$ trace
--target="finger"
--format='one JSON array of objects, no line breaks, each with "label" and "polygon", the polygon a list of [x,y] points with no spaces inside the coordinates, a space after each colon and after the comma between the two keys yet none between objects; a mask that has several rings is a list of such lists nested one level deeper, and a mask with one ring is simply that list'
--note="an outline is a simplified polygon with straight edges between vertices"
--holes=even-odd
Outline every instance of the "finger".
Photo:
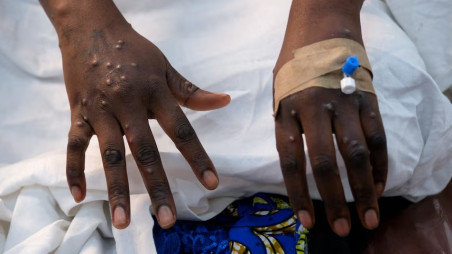
[{"label": "finger", "polygon": [[162,95],[162,105],[164,100],[167,106],[159,109],[159,111],[155,113],[158,122],[166,133],[172,140],[181,153],[188,162],[201,183],[208,189],[215,189],[218,185],[219,180],[214,166],[212,162],[201,144],[192,126],[181,109],[169,95],[166,99]]},{"label": "finger", "polygon": [[104,168],[106,177],[108,192],[113,224],[116,228],[121,229],[126,228],[130,222],[130,202],[128,182],[126,170],[124,146],[121,130],[116,119],[106,113],[99,115],[96,122],[93,127],[98,137],[99,144]]},{"label": "finger", "polygon": [[315,215],[313,205],[309,195],[307,184],[305,168],[306,164],[303,141],[301,133],[302,131],[298,123],[298,118],[295,110],[286,110],[288,107],[281,107],[280,112],[277,117],[275,122],[276,142],[280,160],[280,164],[289,199],[293,210],[300,222],[305,227],[310,228],[314,225]]},{"label": "finger", "polygon": [[220,108],[225,106],[229,104],[231,99],[229,95],[222,93],[215,93],[209,92],[199,88],[190,82],[181,75],[168,63],[167,74],[167,81],[170,89],[173,95],[176,99],[180,105],[195,110],[211,110]]},{"label": "finger", "polygon": [[176,209],[167,178],[162,165],[157,146],[153,137],[147,118],[146,112],[139,113],[141,112],[137,109],[133,117],[125,111],[126,114],[121,114],[120,121],[122,123],[129,123],[123,127],[130,148],[141,174],[147,190],[151,199],[154,212],[157,216],[159,224],[162,228],[169,228],[173,226],[176,221]]},{"label": "finger", "polygon": [[76,202],[81,202],[85,198],[86,194],[86,181],[84,173],[85,159],[85,152],[89,144],[92,134],[91,128],[86,122],[81,119],[75,119],[72,123],[69,133],[68,137],[67,152],[66,171],[67,181],[73,197]]},{"label": "finger", "polygon": [[[341,236],[349,235],[350,227],[350,216],[344,195],[343,189],[336,162],[335,151],[332,135],[331,120],[331,116],[327,108],[317,104],[319,103],[313,99],[320,96],[318,95],[309,93],[304,93],[305,97],[303,99],[307,105],[314,105],[308,110],[304,110],[300,112],[301,123],[303,127],[306,139],[310,161],[318,190],[324,202],[327,217],[330,225],[334,232]],[[316,92],[314,89],[309,92]]]},{"label": "finger", "polygon": [[361,222],[366,228],[371,229],[378,227],[379,210],[375,190],[367,145],[362,130],[358,110],[358,101],[353,99],[346,95],[340,95],[349,97],[345,100],[341,100],[341,104],[335,109],[334,126],[338,146],[347,168],[349,182],[355,201],[357,209]]},{"label": "finger", "polygon": [[368,147],[370,151],[370,160],[377,197],[380,197],[383,193],[386,182],[388,170],[388,156],[386,138],[384,128],[378,106],[377,100],[375,95],[367,93],[363,93],[363,101],[362,99],[360,114],[361,124]]}]

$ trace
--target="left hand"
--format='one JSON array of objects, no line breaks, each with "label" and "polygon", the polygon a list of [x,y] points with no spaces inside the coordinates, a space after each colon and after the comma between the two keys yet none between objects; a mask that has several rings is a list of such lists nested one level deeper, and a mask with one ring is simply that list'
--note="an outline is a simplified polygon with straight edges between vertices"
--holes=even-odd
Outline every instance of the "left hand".
[{"label": "left hand", "polygon": [[[292,208],[303,226],[309,228],[314,225],[315,215],[311,199],[308,191],[305,168],[306,162],[303,140],[301,134],[305,133],[309,156],[315,180],[320,194],[325,204],[325,209],[330,226],[337,235],[344,236],[350,232],[350,218],[336,161],[333,134],[335,134],[336,141],[347,168],[349,182],[356,204],[359,217],[365,228],[372,229],[379,225],[379,210],[377,201],[384,189],[387,173],[387,151],[385,134],[375,94],[358,91],[350,95],[343,94],[340,89],[332,89],[312,87],[291,95],[281,100],[278,113],[275,118],[277,148],[279,153],[281,167]],[[275,76],[283,65],[292,59],[292,50],[317,42],[333,38],[348,38],[363,44],[361,34],[359,16],[362,1],[293,0],[283,46],[274,72]]]}]

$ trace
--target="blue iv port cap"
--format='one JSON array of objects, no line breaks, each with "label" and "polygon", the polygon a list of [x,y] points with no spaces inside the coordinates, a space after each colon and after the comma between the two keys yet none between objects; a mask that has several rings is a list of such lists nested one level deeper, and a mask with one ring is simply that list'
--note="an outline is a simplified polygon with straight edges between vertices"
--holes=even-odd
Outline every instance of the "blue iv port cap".
[{"label": "blue iv port cap", "polygon": [[351,56],[353,57],[348,57],[342,68],[343,73],[349,76],[353,75],[353,74],[357,67],[358,68],[360,64],[357,56]]}]

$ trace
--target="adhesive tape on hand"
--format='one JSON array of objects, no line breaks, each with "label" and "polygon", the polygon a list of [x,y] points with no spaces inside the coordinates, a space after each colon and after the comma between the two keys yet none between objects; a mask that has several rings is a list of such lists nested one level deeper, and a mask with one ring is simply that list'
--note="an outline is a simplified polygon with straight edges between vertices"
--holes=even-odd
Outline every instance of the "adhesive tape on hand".
[{"label": "adhesive tape on hand", "polygon": [[275,117],[278,112],[280,101],[290,95],[311,87],[322,87],[332,89],[341,89],[341,80],[343,76],[341,69],[347,57],[356,55],[360,60],[360,66],[353,75],[356,85],[355,89],[376,94],[372,85],[372,73],[370,64],[363,46],[357,42],[349,39],[336,38],[322,41],[294,50],[294,58],[290,61],[283,65],[276,75],[274,89],[274,111]]}]

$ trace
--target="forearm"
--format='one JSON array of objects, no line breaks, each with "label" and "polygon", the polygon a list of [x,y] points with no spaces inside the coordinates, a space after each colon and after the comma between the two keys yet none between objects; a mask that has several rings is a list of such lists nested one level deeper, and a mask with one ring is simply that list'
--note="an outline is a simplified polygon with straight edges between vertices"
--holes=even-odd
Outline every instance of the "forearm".
[{"label": "forearm", "polygon": [[333,38],[346,38],[351,39],[363,44],[362,40],[360,22],[360,12],[363,0],[293,0],[290,12],[284,41],[278,61],[275,68],[275,74],[281,66],[293,57],[292,50],[317,42]]},{"label": "forearm", "polygon": [[81,36],[91,35],[95,31],[100,31],[112,27],[127,27],[129,25],[115,5],[112,0],[98,0],[94,1],[88,0],[80,0],[76,1],[68,0],[39,0],[49,18],[54,26],[59,38],[60,46],[63,46],[73,41]]}]

